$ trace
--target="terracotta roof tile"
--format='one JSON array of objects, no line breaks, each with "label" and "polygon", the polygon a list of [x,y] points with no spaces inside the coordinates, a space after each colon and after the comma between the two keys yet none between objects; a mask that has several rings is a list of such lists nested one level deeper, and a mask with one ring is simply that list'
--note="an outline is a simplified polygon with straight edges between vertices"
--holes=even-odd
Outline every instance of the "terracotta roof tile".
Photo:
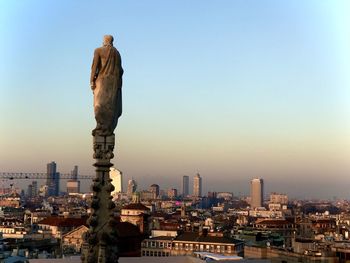
[{"label": "terracotta roof tile", "polygon": [[150,209],[142,204],[140,203],[133,203],[129,204],[123,207],[122,209],[137,210],[144,210],[149,211]]},{"label": "terracotta roof tile", "polygon": [[67,218],[54,216],[50,216],[38,222],[38,224],[54,226],[67,227],[77,227],[83,225],[87,225],[86,223],[87,217],[77,218]]}]

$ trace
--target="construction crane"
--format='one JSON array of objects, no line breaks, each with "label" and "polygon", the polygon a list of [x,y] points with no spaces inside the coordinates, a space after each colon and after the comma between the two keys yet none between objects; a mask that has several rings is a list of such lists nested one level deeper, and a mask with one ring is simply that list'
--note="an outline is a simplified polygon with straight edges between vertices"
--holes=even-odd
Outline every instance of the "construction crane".
[{"label": "construction crane", "polygon": [[[0,172],[0,180],[5,180],[5,179],[9,180],[26,179],[50,179],[47,173],[31,173],[23,172],[25,173],[15,172]],[[73,179],[73,177],[71,173],[59,173],[60,179]],[[78,180],[85,179],[92,179],[96,177],[93,175],[78,175],[77,178]]]}]

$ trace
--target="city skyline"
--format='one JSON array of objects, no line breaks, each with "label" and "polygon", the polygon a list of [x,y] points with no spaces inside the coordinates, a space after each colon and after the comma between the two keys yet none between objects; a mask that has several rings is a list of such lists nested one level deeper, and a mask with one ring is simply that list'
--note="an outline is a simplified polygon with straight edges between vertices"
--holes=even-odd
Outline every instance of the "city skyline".
[{"label": "city skyline", "polygon": [[161,1],[117,3],[110,1],[108,10],[101,4],[88,4],[83,1],[49,3],[41,1],[16,2],[3,0],[0,4],[0,34],[4,40],[0,44],[0,52],[4,62],[0,66],[1,85],[0,108],[2,115],[0,143],[0,172],[44,172],[45,163],[53,159],[59,166],[59,172],[66,173],[78,164],[80,174],[93,174],[91,137],[94,121],[89,76],[94,48],[100,46],[104,34],[114,34],[116,46],[121,54],[124,71],[123,112],[116,130],[115,167],[124,173],[125,181],[134,177],[138,184],[148,186],[155,183],[180,190],[182,175],[194,176],[198,170],[203,177],[203,192],[214,190],[249,193],[249,181],[253,178],[265,178],[267,191],[284,192],[292,196],[330,198],[334,196],[348,198],[350,142],[350,77],[348,73],[350,66],[350,19],[346,12],[350,6],[347,1],[261,1],[222,1],[218,2],[200,1],[165,3]]}]

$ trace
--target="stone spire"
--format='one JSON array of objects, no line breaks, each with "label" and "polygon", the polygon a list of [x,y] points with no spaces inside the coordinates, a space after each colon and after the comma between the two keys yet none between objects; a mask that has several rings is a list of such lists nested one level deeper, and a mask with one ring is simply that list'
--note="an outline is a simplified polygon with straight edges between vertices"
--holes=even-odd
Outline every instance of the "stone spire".
[{"label": "stone spire", "polygon": [[113,152],[115,141],[114,135],[110,136],[99,136],[95,135],[93,138],[94,158],[97,162],[93,165],[96,167],[96,177],[93,181],[92,189],[93,191],[93,196],[91,204],[92,211],[89,219],[88,220],[89,229],[84,238],[85,240],[84,248],[82,252],[82,263],[118,263],[118,250],[117,246],[118,238],[117,233],[114,227],[118,222],[114,216],[115,205],[112,199],[111,193],[114,189],[109,176],[110,168],[113,165],[110,161],[114,156]]}]

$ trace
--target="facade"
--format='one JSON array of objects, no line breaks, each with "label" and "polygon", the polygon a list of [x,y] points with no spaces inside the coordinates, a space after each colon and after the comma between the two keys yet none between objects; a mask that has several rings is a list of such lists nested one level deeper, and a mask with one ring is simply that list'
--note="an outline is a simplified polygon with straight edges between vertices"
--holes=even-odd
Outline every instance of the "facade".
[{"label": "facade", "polygon": [[78,179],[78,166],[74,166],[73,170],[71,172],[71,179],[67,181],[66,188],[67,186],[67,192],[68,194],[73,193],[80,193],[80,181]]},{"label": "facade", "polygon": [[288,196],[285,194],[275,193],[275,192],[270,194],[270,203],[273,204],[279,204],[283,205],[288,204]]},{"label": "facade", "polygon": [[[141,245],[142,235],[137,227],[127,222],[118,222],[114,227],[118,233],[118,244],[117,244],[119,252],[119,256],[124,257],[139,257],[141,253]],[[83,225],[69,232],[63,236],[62,241],[62,247],[64,251],[76,252],[77,253],[81,252],[83,243],[84,243],[83,236],[88,230],[88,227]]]},{"label": "facade", "polygon": [[29,184],[27,188],[27,196],[28,198],[32,198],[33,194],[32,196],[32,190],[33,192],[32,188],[33,188],[32,184]]},{"label": "facade", "polygon": [[182,181],[182,193],[183,197],[187,197],[189,194],[189,176],[184,175]]},{"label": "facade", "polygon": [[123,186],[122,188],[123,183],[122,178],[122,172],[114,168],[110,168],[110,174],[109,172],[110,178],[112,180],[111,184],[112,183],[115,189],[114,190],[111,194],[114,195],[118,193],[124,192],[123,191]]},{"label": "facade", "polygon": [[120,215],[121,222],[128,222],[138,227],[141,233],[146,233],[148,230],[148,224],[147,220],[150,213],[150,209],[140,203],[132,203],[125,206],[121,209],[121,217]]},{"label": "facade", "polygon": [[76,180],[68,180],[66,185],[67,187],[67,192],[68,194],[73,193],[80,193],[80,181]]},{"label": "facade", "polygon": [[244,247],[243,241],[241,241],[224,237],[222,235],[216,236],[215,234],[211,235],[204,234],[192,232],[185,232],[174,238],[170,236],[164,236],[153,238],[146,239],[142,241],[141,250],[142,256],[179,256],[194,255],[194,252],[208,252],[221,254],[229,256],[232,255],[243,255]]},{"label": "facade", "polygon": [[155,193],[155,197],[157,198],[158,197],[160,193],[160,189],[159,185],[155,184],[152,184],[149,189],[149,191]]},{"label": "facade", "polygon": [[168,192],[168,197],[171,198],[176,198],[178,194],[177,193],[177,189],[171,188],[173,189],[169,189]]},{"label": "facade", "polygon": [[193,185],[193,196],[196,197],[201,197],[202,195],[202,178],[201,178],[199,173],[198,172],[194,178]]},{"label": "facade", "polygon": [[57,167],[56,163],[53,160],[52,162],[47,164],[47,181],[46,183],[48,187],[48,195],[51,196],[57,196],[59,195],[59,191],[60,177],[59,173],[56,171]]},{"label": "facade", "polygon": [[140,199],[143,200],[149,200],[156,199],[156,192],[143,190],[144,191],[140,191],[139,193],[140,195]]},{"label": "facade", "polygon": [[263,179],[254,179],[250,181],[251,187],[251,208],[255,208],[262,207],[263,205],[263,191],[264,187],[263,184]]},{"label": "facade", "polygon": [[81,247],[83,243],[83,234],[85,234],[88,230],[90,228],[86,227],[88,226],[82,225],[77,228],[63,235],[62,240],[62,246],[63,250],[66,250],[71,249],[78,253],[81,251]]},{"label": "facade", "polygon": [[8,196],[1,196],[0,199],[0,207],[7,207],[20,208],[21,206],[21,200],[20,195],[15,192]]},{"label": "facade", "polygon": [[34,197],[38,195],[38,185],[37,181],[32,181],[32,185],[31,183],[32,187],[32,196]]},{"label": "facade", "polygon": [[87,218],[68,218],[55,216],[51,216],[42,220],[37,223],[40,231],[46,231],[50,233],[53,238],[60,238],[65,234],[71,231],[76,228],[86,224],[86,222]]}]

